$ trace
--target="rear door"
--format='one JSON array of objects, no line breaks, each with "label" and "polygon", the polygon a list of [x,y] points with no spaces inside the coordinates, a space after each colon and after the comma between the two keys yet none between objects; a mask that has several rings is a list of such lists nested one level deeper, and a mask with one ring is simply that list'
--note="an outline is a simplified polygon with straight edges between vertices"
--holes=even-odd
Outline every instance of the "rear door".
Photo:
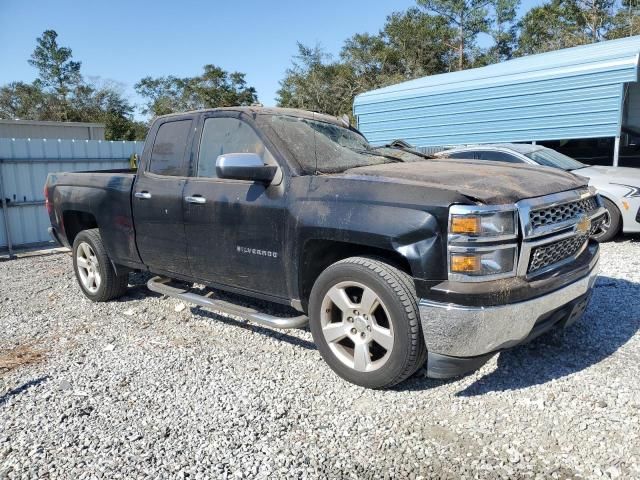
[{"label": "rear door", "polygon": [[[287,296],[283,252],[285,229],[285,185],[282,167],[276,159],[274,149],[246,117],[237,112],[218,112],[203,117],[201,140],[195,149],[197,153],[192,174],[188,180],[184,190],[185,225],[190,263],[194,277],[210,283],[226,285],[283,298]],[[217,178],[215,164],[218,156],[227,153],[258,153],[265,163],[281,166],[274,180],[270,185],[249,181]]]},{"label": "rear door", "polygon": [[182,203],[183,191],[186,180],[193,136],[194,122],[191,117],[171,117],[158,124],[155,134],[151,133],[153,144],[149,151],[145,151],[142,168],[138,173],[134,187],[132,203],[137,246],[143,263],[155,271],[190,275]]}]

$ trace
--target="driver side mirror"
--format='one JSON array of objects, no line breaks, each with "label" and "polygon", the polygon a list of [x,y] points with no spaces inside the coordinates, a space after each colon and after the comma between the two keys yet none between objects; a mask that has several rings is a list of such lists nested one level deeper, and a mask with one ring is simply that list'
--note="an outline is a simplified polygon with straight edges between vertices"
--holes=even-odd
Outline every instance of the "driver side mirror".
[{"label": "driver side mirror", "polygon": [[216,173],[219,178],[254,181],[258,182],[269,183],[273,180],[278,168],[277,166],[265,165],[260,156],[254,153],[230,153],[218,156],[216,162]]}]

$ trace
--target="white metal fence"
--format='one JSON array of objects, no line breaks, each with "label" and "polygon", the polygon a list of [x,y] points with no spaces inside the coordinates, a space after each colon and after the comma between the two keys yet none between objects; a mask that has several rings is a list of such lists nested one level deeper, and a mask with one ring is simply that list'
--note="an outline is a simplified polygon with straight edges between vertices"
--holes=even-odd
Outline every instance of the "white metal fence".
[{"label": "white metal fence", "polygon": [[104,170],[129,167],[129,157],[134,153],[141,154],[144,142],[54,139],[22,139],[0,138],[0,200],[0,250],[12,250],[19,247],[41,244],[50,241],[47,230],[49,219],[45,209],[43,188],[48,173],[65,171]]}]

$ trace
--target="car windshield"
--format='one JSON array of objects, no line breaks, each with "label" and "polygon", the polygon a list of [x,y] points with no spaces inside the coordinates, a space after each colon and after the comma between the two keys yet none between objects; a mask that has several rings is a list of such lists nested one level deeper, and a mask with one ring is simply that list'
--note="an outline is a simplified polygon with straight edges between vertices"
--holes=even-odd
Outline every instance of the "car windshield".
[{"label": "car windshield", "polygon": [[586,165],[570,157],[551,149],[545,148],[542,148],[523,154],[535,162],[540,165],[564,169],[564,170],[569,171],[586,167]]},{"label": "car windshield", "polygon": [[359,132],[331,123],[299,117],[284,115],[270,115],[269,123],[271,127],[307,173],[319,172],[324,173],[339,173],[351,168],[395,162],[423,160],[424,158],[397,148],[373,148]]}]

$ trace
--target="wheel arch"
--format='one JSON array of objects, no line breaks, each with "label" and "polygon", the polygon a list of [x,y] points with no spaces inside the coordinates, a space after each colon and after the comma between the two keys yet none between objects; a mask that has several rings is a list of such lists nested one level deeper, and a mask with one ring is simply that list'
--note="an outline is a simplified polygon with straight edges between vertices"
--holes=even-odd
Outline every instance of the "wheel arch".
[{"label": "wheel arch", "polygon": [[94,214],[86,211],[76,210],[70,210],[72,209],[63,211],[62,216],[62,226],[69,245],[72,246],[76,237],[81,231],[96,228],[98,228],[98,223]]},{"label": "wheel arch", "polygon": [[309,297],[314,284],[321,273],[332,264],[350,257],[359,256],[371,257],[383,261],[412,276],[412,270],[409,260],[397,251],[392,249],[387,249],[349,242],[325,239],[310,239],[304,244],[300,258],[298,282],[298,290],[303,309],[307,311]]}]

